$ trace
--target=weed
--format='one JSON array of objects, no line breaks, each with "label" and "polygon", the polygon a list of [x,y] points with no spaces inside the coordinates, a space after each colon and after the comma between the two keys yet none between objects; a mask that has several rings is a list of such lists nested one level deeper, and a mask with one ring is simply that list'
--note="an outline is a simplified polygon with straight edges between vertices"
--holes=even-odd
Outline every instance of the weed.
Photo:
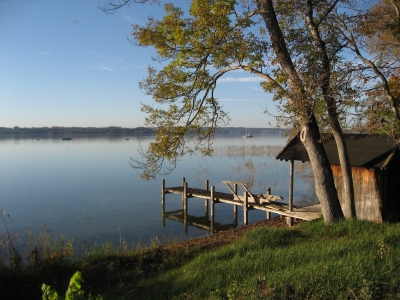
[{"label": "weed", "polygon": [[384,258],[390,249],[390,247],[386,244],[384,240],[380,240],[378,244],[378,248],[379,247],[377,252],[378,256],[381,260],[384,259]]},{"label": "weed", "polygon": [[[1,248],[5,247],[4,248],[8,249],[8,254],[9,260],[12,266],[16,267],[20,265],[22,258],[20,254],[17,250],[15,244],[15,240],[17,239],[17,235],[12,236],[9,230],[4,216],[8,216],[9,220],[11,220],[11,216],[0,207],[0,216],[3,221],[4,226],[5,226],[7,237],[8,238],[7,242],[3,243],[3,246],[0,246]],[[3,260],[3,255],[1,257]]]},{"label": "weed", "polygon": [[[78,270],[72,277],[69,284],[65,297],[59,296],[56,290],[49,285],[43,284],[42,287],[43,294],[42,297],[43,300],[84,300],[84,292],[82,289],[82,284],[84,280],[80,272]],[[87,299],[90,300],[102,300],[104,299],[100,296],[93,297],[90,293]]]}]

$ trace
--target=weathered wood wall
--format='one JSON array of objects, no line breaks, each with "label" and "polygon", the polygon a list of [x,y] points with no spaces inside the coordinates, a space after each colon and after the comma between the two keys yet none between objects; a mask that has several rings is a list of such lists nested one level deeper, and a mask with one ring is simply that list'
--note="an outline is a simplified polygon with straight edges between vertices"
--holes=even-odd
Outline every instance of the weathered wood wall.
[{"label": "weathered wood wall", "polygon": [[[383,199],[382,194],[384,182],[382,172],[378,169],[369,169],[357,167],[352,167],[352,172],[355,197],[355,206],[357,218],[377,222],[383,222]],[[333,165],[331,167],[334,175],[335,183],[340,201],[342,201],[343,185],[341,166]]]}]

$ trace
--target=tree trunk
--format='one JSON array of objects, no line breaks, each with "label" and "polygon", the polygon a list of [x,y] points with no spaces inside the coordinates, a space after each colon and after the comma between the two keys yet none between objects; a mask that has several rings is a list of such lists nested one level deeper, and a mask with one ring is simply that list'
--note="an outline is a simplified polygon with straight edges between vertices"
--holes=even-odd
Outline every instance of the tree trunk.
[{"label": "tree trunk", "polygon": [[338,154],[341,167],[342,171],[343,181],[343,189],[341,205],[343,213],[346,218],[355,218],[356,216],[353,180],[351,167],[346,144],[342,130],[340,126],[336,126],[338,122],[336,118],[336,122],[332,121],[331,124],[332,133],[333,133],[337,147]]},{"label": "tree trunk", "polygon": [[323,147],[317,123],[315,117],[312,112],[312,104],[307,98],[304,91],[304,87],[291,58],[282,32],[279,25],[272,0],[257,0],[257,6],[268,30],[271,42],[279,64],[287,76],[287,80],[291,91],[288,91],[289,99],[290,104],[297,108],[297,116],[303,127],[300,137],[307,151],[311,164],[314,173],[316,194],[321,204],[322,213],[326,224],[330,224],[344,217],[343,215],[334,182],[332,171],[327,156]]},{"label": "tree trunk", "polygon": [[321,62],[322,73],[321,80],[321,88],[327,108],[328,114],[328,118],[330,126],[336,142],[338,154],[343,176],[343,189],[341,206],[343,213],[346,218],[353,218],[356,216],[354,199],[354,191],[351,168],[349,157],[343,133],[338,117],[336,104],[335,100],[332,96],[331,83],[331,74],[332,70],[331,65],[331,61],[328,56],[326,45],[320,34],[319,28],[314,21],[314,6],[312,0],[307,0],[307,5],[306,20],[312,36],[317,47]]},{"label": "tree trunk", "polygon": [[337,193],[334,183],[332,170],[331,170],[327,156],[322,144],[318,128],[314,117],[310,122],[302,128],[300,135],[300,139],[307,151],[314,174],[315,186],[315,192],[321,204],[321,210],[324,218],[325,224],[331,224],[343,218],[343,214]]}]

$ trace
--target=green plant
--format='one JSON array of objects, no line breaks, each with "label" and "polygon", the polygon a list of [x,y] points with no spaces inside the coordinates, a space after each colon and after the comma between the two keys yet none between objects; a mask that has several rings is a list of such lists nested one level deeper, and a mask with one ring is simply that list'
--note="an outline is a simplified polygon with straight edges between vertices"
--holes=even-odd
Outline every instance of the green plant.
[{"label": "green plant", "polygon": [[248,299],[248,297],[254,293],[254,289],[248,289],[244,284],[237,282],[239,281],[234,280],[231,285],[227,288],[227,297],[229,300],[240,299]]},{"label": "green plant", "polygon": [[22,260],[21,254],[17,251],[16,247],[13,242],[16,238],[15,234],[13,237],[12,237],[7,225],[4,215],[7,215],[10,220],[11,220],[11,216],[0,207],[0,217],[2,218],[6,231],[8,239],[9,247],[7,247],[9,250],[9,257],[11,265],[15,267],[15,266],[19,266]]},{"label": "green plant", "polygon": [[380,242],[379,240],[378,247],[379,247],[377,252],[378,256],[380,259],[384,259],[384,258],[390,249],[389,245],[384,242],[386,241],[382,240]]},{"label": "green plant", "polygon": [[[42,287],[43,294],[42,299],[45,300],[84,300],[84,292],[82,289],[82,284],[84,280],[80,272],[78,270],[72,277],[69,284],[65,297],[59,296],[56,290],[49,285],[43,284]],[[100,296],[93,297],[90,293],[87,300],[101,300],[104,299]]]}]

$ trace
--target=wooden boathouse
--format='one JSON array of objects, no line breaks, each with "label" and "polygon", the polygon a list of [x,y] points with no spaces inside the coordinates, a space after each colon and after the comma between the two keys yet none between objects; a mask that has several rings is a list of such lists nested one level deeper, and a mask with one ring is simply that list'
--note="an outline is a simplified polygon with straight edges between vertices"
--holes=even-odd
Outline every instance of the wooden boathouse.
[{"label": "wooden boathouse", "polygon": [[[352,168],[352,173],[355,196],[355,206],[357,218],[376,222],[391,221],[400,221],[400,160],[399,147],[394,139],[384,135],[346,134],[345,139]],[[323,136],[323,145],[327,154],[333,172],[335,183],[340,201],[343,193],[342,172],[339,161],[336,143],[332,135],[328,134]],[[293,164],[293,160],[305,162],[310,160],[308,155],[298,135],[292,139],[278,155],[277,159],[289,161]]]}]

